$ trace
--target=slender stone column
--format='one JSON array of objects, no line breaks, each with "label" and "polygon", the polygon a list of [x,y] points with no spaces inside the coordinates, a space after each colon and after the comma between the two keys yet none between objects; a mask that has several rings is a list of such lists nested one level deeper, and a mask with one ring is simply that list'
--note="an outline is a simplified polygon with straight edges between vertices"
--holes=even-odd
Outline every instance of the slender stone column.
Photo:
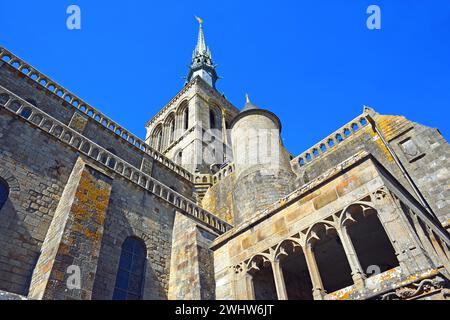
[{"label": "slender stone column", "polygon": [[305,259],[307,264],[311,279],[313,287],[313,296],[315,300],[323,300],[323,297],[326,293],[324,289],[322,281],[313,250],[311,244],[307,244],[304,251],[305,255]]},{"label": "slender stone column", "polygon": [[280,262],[279,260],[276,260],[272,262],[272,266],[274,277],[276,287],[277,295],[279,300],[288,300],[287,292],[285,283],[283,273]]},{"label": "slender stone column", "polygon": [[236,300],[255,300],[256,298],[254,290],[253,280],[253,276],[247,272],[246,273],[245,271],[234,276],[234,294],[233,298]]},{"label": "slender stone column", "polygon": [[245,277],[245,281],[247,292],[247,299],[250,300],[255,300],[256,298],[254,290],[253,279],[253,277],[249,274],[247,273]]},{"label": "slender stone column", "polygon": [[339,236],[348,260],[352,273],[351,275],[355,285],[359,288],[365,287],[364,286],[365,274],[362,268],[356,252],[354,248],[353,244],[349,236],[346,226],[342,226],[342,230],[338,231]]}]

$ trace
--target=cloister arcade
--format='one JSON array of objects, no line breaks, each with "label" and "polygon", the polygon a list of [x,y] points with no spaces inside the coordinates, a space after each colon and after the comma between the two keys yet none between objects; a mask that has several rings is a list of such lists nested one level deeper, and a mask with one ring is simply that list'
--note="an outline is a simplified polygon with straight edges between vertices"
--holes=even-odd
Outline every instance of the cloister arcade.
[{"label": "cloister arcade", "polygon": [[[302,230],[233,267],[240,290],[244,290],[244,298],[255,300],[318,300],[327,299],[330,294],[348,288],[363,289],[367,280],[378,275],[401,268],[401,263],[398,258],[401,250],[399,242],[401,242],[392,231],[392,225],[387,229],[373,201],[386,201],[378,199],[373,195],[348,206],[342,210]],[[444,261],[449,261],[447,240],[437,237],[425,220],[419,220],[425,231],[415,230],[414,236],[422,236],[427,243],[420,242],[420,246],[425,245]],[[418,219],[412,210],[397,198],[386,193],[382,197],[389,197],[391,203],[402,208],[402,214],[405,219],[401,219],[405,229],[414,228],[413,219]],[[433,235],[439,245],[433,246]]]}]

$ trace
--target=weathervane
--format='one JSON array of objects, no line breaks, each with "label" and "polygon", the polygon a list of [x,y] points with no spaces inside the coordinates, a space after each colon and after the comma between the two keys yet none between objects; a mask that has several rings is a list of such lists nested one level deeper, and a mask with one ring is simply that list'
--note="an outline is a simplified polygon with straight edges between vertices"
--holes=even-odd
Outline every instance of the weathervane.
[{"label": "weathervane", "polygon": [[203,24],[203,20],[197,16],[195,16],[195,19],[199,22],[200,26]]}]

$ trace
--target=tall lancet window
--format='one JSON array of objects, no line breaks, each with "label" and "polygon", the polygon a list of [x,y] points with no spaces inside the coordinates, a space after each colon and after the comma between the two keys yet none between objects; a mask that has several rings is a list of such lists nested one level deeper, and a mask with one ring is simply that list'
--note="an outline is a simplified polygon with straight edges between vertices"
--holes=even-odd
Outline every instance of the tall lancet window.
[{"label": "tall lancet window", "polygon": [[9,189],[8,185],[4,180],[0,178],[0,211],[8,199],[9,193]]},{"label": "tall lancet window", "polygon": [[113,300],[141,300],[143,297],[143,288],[145,276],[145,270],[147,251],[144,242],[140,239],[133,237],[129,237],[124,242],[122,246],[122,250],[119,265],[119,269],[117,274],[115,288],[113,296]]},{"label": "tall lancet window", "polygon": [[210,123],[210,128],[212,129],[216,129],[217,127],[215,115],[213,111],[211,109],[209,113]]},{"label": "tall lancet window", "polygon": [[153,148],[157,149],[155,150],[160,150],[160,149],[162,146],[162,132],[163,128],[161,124],[159,124],[155,129],[153,132],[152,137],[152,142]]},{"label": "tall lancet window", "polygon": [[187,130],[189,127],[189,111],[187,106],[186,109],[185,109],[183,114],[184,122],[184,130]]},{"label": "tall lancet window", "polygon": [[175,138],[175,118],[174,114],[171,114],[167,119],[167,123],[169,139],[168,140],[169,144],[173,142]]}]

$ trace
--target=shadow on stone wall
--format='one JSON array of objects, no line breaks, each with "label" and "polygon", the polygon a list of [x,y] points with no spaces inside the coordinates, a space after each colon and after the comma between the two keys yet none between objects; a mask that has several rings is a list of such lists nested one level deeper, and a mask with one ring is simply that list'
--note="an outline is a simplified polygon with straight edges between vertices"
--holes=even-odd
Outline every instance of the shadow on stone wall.
[{"label": "shadow on stone wall", "polygon": [[[8,199],[0,212],[0,289],[8,292],[26,296],[28,293],[33,271],[39,256],[40,245],[31,235],[10,199]],[[26,208],[27,214],[35,210],[31,208]]]}]

